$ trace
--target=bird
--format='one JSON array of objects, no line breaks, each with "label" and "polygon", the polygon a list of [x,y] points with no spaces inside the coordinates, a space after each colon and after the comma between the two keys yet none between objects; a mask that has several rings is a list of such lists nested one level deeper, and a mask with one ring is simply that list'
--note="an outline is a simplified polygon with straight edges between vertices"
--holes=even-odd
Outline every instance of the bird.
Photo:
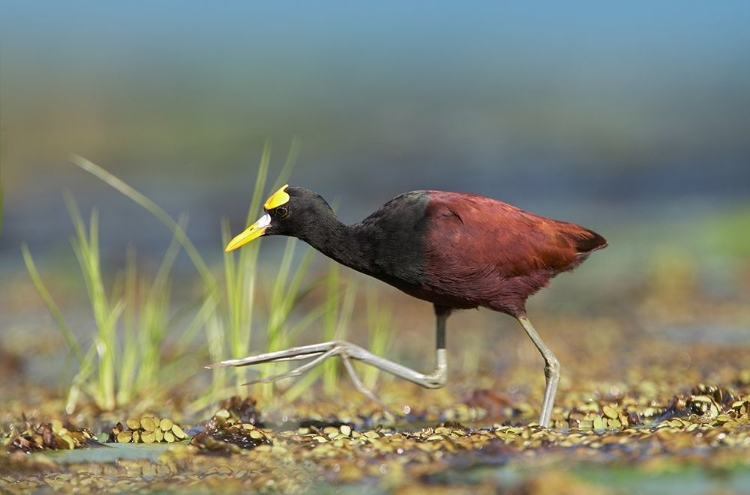
[{"label": "bird", "polygon": [[436,317],[436,350],[434,371],[422,373],[387,359],[347,341],[326,342],[219,362],[208,367],[244,366],[279,361],[314,359],[296,369],[252,382],[270,382],[302,374],[330,357],[339,355],[358,389],[374,400],[379,400],[355,375],[350,359],[360,361],[427,388],[440,388],[447,382],[446,320],[453,311],[483,307],[515,317],[544,359],[545,387],[539,420],[539,426],[549,428],[560,374],[560,363],[529,321],[525,302],[558,274],[573,270],[594,252],[607,246],[607,241],[597,233],[576,224],[539,216],[498,200],[473,194],[430,190],[411,191],[397,196],[360,222],[349,225],[342,223],[322,196],[308,189],[286,184],[265,201],[263,216],[228,243],[225,250],[230,252],[262,236],[278,235],[296,237],[338,263],[386,283],[413,297],[432,303]]}]

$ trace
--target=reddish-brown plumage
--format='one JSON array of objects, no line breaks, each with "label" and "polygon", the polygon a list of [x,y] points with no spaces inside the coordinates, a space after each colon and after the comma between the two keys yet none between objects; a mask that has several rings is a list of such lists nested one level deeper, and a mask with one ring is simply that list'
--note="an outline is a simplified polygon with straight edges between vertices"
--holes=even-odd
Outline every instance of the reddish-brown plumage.
[{"label": "reddish-brown plumage", "polygon": [[525,314],[525,300],[547,284],[550,279],[561,272],[572,270],[585,260],[592,251],[606,246],[605,239],[593,232],[575,224],[553,220],[532,214],[502,202],[469,194],[429,191],[429,201],[425,213],[429,221],[425,242],[425,269],[426,279],[423,289],[433,297],[421,293],[421,297],[450,308],[470,308],[482,306],[518,317]]}]

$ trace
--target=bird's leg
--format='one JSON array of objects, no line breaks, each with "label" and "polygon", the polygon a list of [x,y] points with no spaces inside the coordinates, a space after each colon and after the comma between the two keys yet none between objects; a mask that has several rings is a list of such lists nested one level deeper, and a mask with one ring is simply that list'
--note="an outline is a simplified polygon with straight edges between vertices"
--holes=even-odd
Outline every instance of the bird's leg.
[{"label": "bird's leg", "polygon": [[[316,352],[302,353],[298,355],[289,357],[286,356],[274,359],[276,362],[303,359],[317,356],[310,362],[284,373],[271,376],[250,381],[246,385],[251,385],[257,383],[270,383],[282,379],[301,375],[334,355],[339,354],[355,386],[359,391],[385,409],[387,409],[385,405],[361,382],[355,371],[347,354],[338,352],[336,347],[333,347],[324,353]],[[222,362],[217,365],[212,365],[211,367],[221,366]],[[310,347],[316,348],[319,346],[315,345]],[[286,351],[281,351],[281,353],[286,353]]]},{"label": "bird's leg", "polygon": [[437,305],[434,306],[436,317],[436,367],[432,374],[439,387],[443,386],[447,378],[447,362],[446,339],[446,321],[452,309]]},{"label": "bird's leg", "polygon": [[542,340],[526,316],[520,316],[517,319],[542,355],[545,361],[545,370],[546,384],[539,423],[543,427],[548,428],[550,423],[550,419],[560,376],[560,363],[546,344]]},{"label": "bird's leg", "polygon": [[251,383],[262,382],[272,382],[280,379],[297,376],[309,370],[326,359],[336,355],[350,359],[354,359],[373,366],[399,377],[413,382],[427,388],[438,388],[444,385],[447,368],[444,349],[437,349],[437,368],[431,373],[425,374],[376,355],[357,345],[344,341],[332,341],[323,343],[291,348],[286,350],[267,353],[240,359],[230,360],[212,364],[206,368],[235,367],[274,362],[315,358],[311,362],[287,372],[257,380]]},{"label": "bird's leg", "polygon": [[380,403],[376,396],[368,389],[362,383],[356,375],[350,361],[352,359],[357,360],[427,388],[440,388],[445,384],[447,373],[447,362],[445,346],[445,324],[449,311],[437,312],[437,334],[436,367],[431,373],[425,374],[374,354],[361,347],[346,341],[334,341],[291,348],[286,350],[271,352],[245,358],[224,361],[207,366],[207,368],[234,367],[252,365],[273,362],[299,360],[313,358],[310,362],[284,373],[255,380],[249,383],[269,383],[280,379],[298,376],[308,371],[330,357],[337,356],[341,357],[357,389],[376,402]]}]

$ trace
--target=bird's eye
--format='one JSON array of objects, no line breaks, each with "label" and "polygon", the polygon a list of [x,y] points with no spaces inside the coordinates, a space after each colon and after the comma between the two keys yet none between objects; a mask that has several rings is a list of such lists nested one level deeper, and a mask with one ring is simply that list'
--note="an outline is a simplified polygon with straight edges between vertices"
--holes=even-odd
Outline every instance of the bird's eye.
[{"label": "bird's eye", "polygon": [[289,214],[288,209],[285,207],[278,207],[276,210],[276,215],[277,217],[282,219],[286,218]]}]

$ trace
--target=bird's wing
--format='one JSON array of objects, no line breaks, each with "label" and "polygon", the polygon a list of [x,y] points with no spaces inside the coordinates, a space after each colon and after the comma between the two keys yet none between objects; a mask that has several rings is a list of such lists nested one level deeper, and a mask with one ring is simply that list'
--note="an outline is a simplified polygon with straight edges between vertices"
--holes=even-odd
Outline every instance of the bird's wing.
[{"label": "bird's wing", "polygon": [[489,271],[501,274],[505,278],[527,275],[541,270],[562,271],[572,268],[582,261],[581,255],[602,246],[605,240],[594,233],[574,224],[549,219],[532,214],[498,201],[476,196],[455,195],[433,198],[428,211],[430,220],[428,248],[434,260],[443,263],[450,263],[454,272],[463,276],[481,276]]}]

